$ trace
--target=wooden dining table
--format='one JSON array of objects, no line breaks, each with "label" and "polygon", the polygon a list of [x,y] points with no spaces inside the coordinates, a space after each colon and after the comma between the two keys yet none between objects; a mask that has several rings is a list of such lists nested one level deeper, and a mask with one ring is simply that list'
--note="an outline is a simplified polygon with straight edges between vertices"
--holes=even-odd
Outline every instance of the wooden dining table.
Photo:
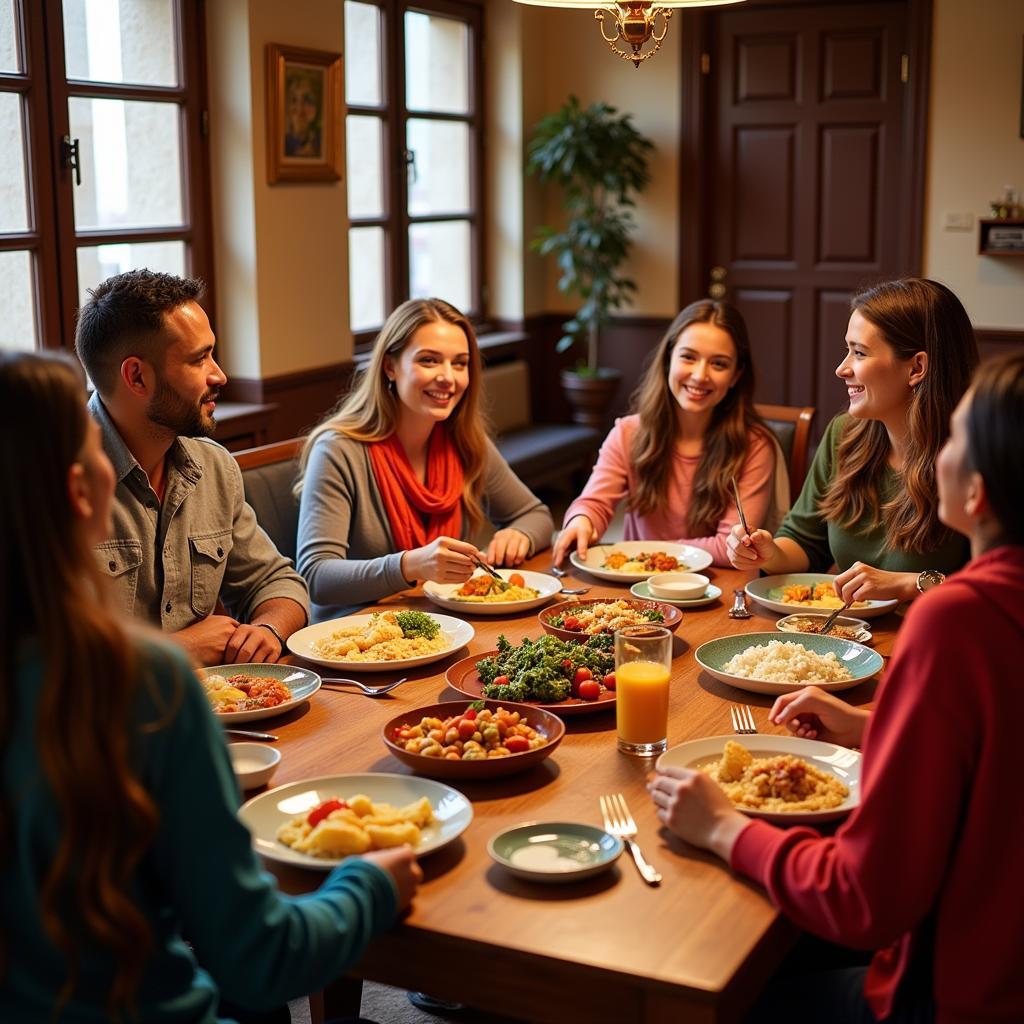
[{"label": "wooden dining table", "polygon": [[[739,1019],[793,946],[799,933],[770,902],[763,888],[735,875],[720,860],[679,840],[661,826],[645,785],[654,762],[617,751],[614,710],[565,718],[566,736],[550,757],[525,773],[488,781],[448,781],[472,801],[473,821],[455,842],[421,860],[424,878],[410,910],[396,927],[374,939],[352,976],[421,991],[484,1011],[535,1022],[727,1022]],[[278,737],[283,758],[274,785],[341,773],[411,773],[384,746],[381,727],[398,714],[462,695],[446,686],[445,669],[464,657],[493,651],[500,633],[515,643],[544,634],[535,609],[509,618],[474,615],[466,609],[476,635],[468,645],[441,661],[408,671],[409,681],[384,698],[322,688],[310,701],[267,725]],[[732,733],[730,706],[750,705],[759,733],[782,732],[766,720],[773,698],[736,689],[703,673],[693,653],[705,641],[731,634],[774,630],[778,615],[750,603],[751,619],[728,618],[734,588],[742,587],[751,574],[718,568],[706,571],[723,596],[705,607],[687,609],[675,634],[669,704],[668,744]],[[657,888],[645,884],[627,853],[603,874],[570,884],[541,884],[515,878],[488,857],[487,840],[504,829],[530,821],[579,822],[601,826],[600,795],[622,793],[638,826],[637,843],[664,879]],[[303,893],[318,886],[323,873],[267,862],[286,891]],[[591,587],[585,599],[630,597],[628,585],[615,585],[578,571],[564,585]],[[900,619],[892,613],[870,621],[876,651],[888,658]],[[418,589],[398,594],[375,607],[437,610]],[[876,680],[843,692],[850,704],[865,705],[873,699]],[[543,572],[550,568],[550,556],[537,556],[524,567]],[[385,683],[397,673],[364,673],[364,683]]]}]

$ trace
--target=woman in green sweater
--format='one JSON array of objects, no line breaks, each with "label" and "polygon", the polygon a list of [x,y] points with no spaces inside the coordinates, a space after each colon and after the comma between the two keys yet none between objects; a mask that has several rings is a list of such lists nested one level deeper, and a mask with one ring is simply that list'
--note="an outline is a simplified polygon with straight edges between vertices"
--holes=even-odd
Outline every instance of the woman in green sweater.
[{"label": "woman in green sweater", "polygon": [[967,388],[979,358],[974,333],[964,307],[948,288],[932,280],[911,278],[879,284],[854,297],[846,339],[847,352],[835,372],[847,389],[850,410],[829,423],[800,496],[774,537],[760,528],[748,534],[738,525],[727,540],[731,564],[740,569],[760,569],[769,574],[827,570],[837,565],[836,590],[844,600],[893,599],[908,601],[966,563],[969,553],[966,540],[943,525],[937,516],[936,458],[946,439],[951,412]]},{"label": "woman in green sweater", "polygon": [[84,383],[71,363],[51,356],[0,352],[0,474],[6,493],[0,505],[0,902],[0,1021],[144,1021],[148,1024],[207,1024],[224,1019],[251,1020],[247,1012],[218,1010],[219,994],[250,1011],[264,1011],[323,987],[354,964],[374,934],[388,927],[410,899],[421,876],[409,847],[347,860],[313,893],[298,898],[281,895],[252,852],[250,835],[236,817],[239,796],[221,731],[183,652],[154,635],[129,632],[112,609],[90,549],[108,534],[115,475],[84,402]]}]

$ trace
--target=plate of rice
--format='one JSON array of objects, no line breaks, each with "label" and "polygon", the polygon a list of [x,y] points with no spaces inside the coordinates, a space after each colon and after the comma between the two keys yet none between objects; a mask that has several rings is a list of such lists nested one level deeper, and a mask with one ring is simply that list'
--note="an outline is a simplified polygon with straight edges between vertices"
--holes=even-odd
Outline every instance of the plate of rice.
[{"label": "plate of rice", "polygon": [[[764,577],[749,582],[745,588],[746,593],[757,603],[766,609],[783,614],[792,614],[803,609],[830,612],[843,606],[843,601],[835,592],[834,585],[835,575],[815,573],[793,573]],[[850,608],[858,617],[869,618],[879,616],[895,609],[899,602],[893,599],[884,601],[878,600],[857,601]]]},{"label": "plate of rice", "polygon": [[451,616],[404,609],[390,609],[382,612],[349,616],[314,624],[296,632],[287,640],[291,653],[313,663],[347,673],[400,671],[440,660],[463,647],[473,639],[475,631],[469,623]]},{"label": "plate of rice", "polygon": [[480,572],[475,574],[464,584],[447,584],[428,582],[423,585],[424,596],[440,607],[462,614],[487,615],[510,615],[540,607],[561,591],[561,582],[553,576],[532,571],[498,569],[498,574],[511,586],[503,591],[488,573]]},{"label": "plate of rice", "polygon": [[690,741],[670,749],[659,757],[656,768],[683,767],[705,771],[723,788],[735,806],[745,814],[784,824],[816,824],[844,817],[859,804],[861,753],[835,744],[786,735],[759,734],[750,736],[718,736]]},{"label": "plate of rice", "polygon": [[883,659],[878,653],[859,643],[830,636],[802,634],[781,638],[778,632],[738,634],[713,640],[701,645],[695,652],[697,663],[711,676],[738,688],[752,692],[777,695],[814,684],[824,690],[849,689],[875,676],[883,668]]},{"label": "plate of rice", "polygon": [[712,557],[709,552],[694,546],[659,540],[622,541],[611,544],[601,544],[590,547],[585,559],[581,559],[574,549],[570,554],[570,561],[572,565],[600,579],[620,583],[633,583],[642,581],[657,573],[670,571],[699,572],[712,564]]}]

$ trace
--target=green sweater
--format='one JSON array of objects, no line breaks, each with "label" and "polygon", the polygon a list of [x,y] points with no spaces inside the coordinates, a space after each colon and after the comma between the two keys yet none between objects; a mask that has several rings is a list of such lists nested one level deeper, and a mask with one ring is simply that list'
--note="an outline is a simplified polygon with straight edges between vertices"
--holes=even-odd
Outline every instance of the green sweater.
[{"label": "green sweater", "polygon": [[[373,935],[391,925],[396,917],[396,891],[388,873],[367,862],[353,858],[331,872],[318,891],[295,897],[280,894],[272,877],[261,871],[247,831],[236,818],[239,796],[221,730],[182,651],[161,642],[147,640],[140,650],[147,684],[140,686],[134,728],[140,777],[159,810],[158,832],[133,881],[133,896],[152,929],[153,948],[137,997],[138,1020],[152,1024],[217,1022],[218,990],[236,1004],[264,1010],[325,986],[358,960]],[[61,825],[54,799],[42,776],[34,737],[43,661],[34,653],[21,658],[14,683],[17,710],[2,764],[3,801],[13,814],[12,842],[0,851],[4,868],[0,885],[0,910],[7,957],[0,989],[0,1020],[7,1022],[47,1021],[66,976],[66,964],[42,928],[38,902],[39,888],[58,841]],[[81,947],[78,987],[61,1015],[61,1022],[106,1022],[104,1005],[114,966],[112,955],[91,939]],[[148,732],[139,726],[163,720],[171,708],[167,724]]]},{"label": "green sweater", "polygon": [[[872,526],[872,509],[849,528],[824,520],[818,508],[837,469],[836,453],[848,415],[840,414],[831,421],[819,446],[799,497],[785,518],[775,538],[787,537],[796,542],[807,554],[812,572],[827,572],[834,562],[842,572],[858,561],[885,571],[918,573],[929,568],[948,574],[964,566],[970,555],[968,541],[956,533],[938,549],[921,554],[912,551],[894,550],[886,546],[884,522]],[[879,506],[897,494],[901,485],[899,473],[886,466],[882,482]]]}]

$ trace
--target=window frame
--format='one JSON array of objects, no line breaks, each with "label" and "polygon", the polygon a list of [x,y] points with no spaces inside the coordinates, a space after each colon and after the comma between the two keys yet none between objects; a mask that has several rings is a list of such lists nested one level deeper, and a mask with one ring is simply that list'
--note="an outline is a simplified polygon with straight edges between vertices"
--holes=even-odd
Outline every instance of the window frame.
[{"label": "window frame", "polygon": [[[383,122],[384,213],[377,217],[349,217],[349,228],[378,227],[384,229],[384,315],[409,297],[409,226],[419,223],[469,222],[470,230],[470,282],[471,308],[464,311],[475,324],[484,320],[483,262],[485,247],[484,139],[483,54],[483,8],[470,0],[359,0],[377,7],[381,14],[381,66],[382,104],[346,104],[345,115],[378,116]],[[468,111],[464,114],[439,113],[408,108],[406,101],[404,20],[406,12],[453,18],[466,24],[469,30],[468,81]],[[426,214],[409,216],[408,205],[407,156],[405,143],[409,119],[468,124],[472,138],[469,150],[469,179],[470,199],[468,211],[456,214]],[[355,352],[366,352],[379,332],[379,328],[352,332]]]}]

